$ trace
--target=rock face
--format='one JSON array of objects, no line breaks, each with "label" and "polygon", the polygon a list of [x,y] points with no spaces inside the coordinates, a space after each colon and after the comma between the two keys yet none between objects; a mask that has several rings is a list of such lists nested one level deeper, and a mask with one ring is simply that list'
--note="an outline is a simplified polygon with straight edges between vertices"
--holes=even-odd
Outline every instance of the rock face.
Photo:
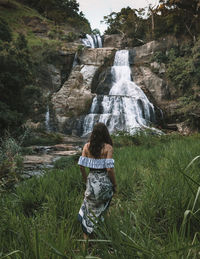
[{"label": "rock face", "polygon": [[[122,36],[118,35],[104,35],[104,48],[94,49],[84,49],[81,55],[78,56],[78,61],[77,65],[73,67],[68,79],[63,85],[59,91],[53,94],[52,100],[54,115],[54,122],[56,130],[68,134],[81,135],[84,117],[88,113],[93,99],[96,94],[105,95],[109,93],[112,82],[111,68],[116,50],[122,48],[124,43]],[[129,49],[129,61],[132,72],[133,80],[145,93],[150,101],[153,103],[156,110],[157,122],[160,125],[168,124],[171,128],[179,130],[183,132],[182,127],[177,124],[181,123],[181,116],[178,118],[177,110],[179,106],[177,99],[171,100],[172,93],[164,75],[166,71],[165,64],[162,63],[152,62],[152,57],[156,51],[166,52],[171,48],[178,45],[179,43],[176,38],[169,36],[158,41],[153,41],[143,45]],[[165,123],[163,119],[163,113],[166,119]],[[57,76],[57,83],[60,82]],[[187,130],[183,129],[185,133]]]},{"label": "rock face", "polygon": [[149,67],[142,66],[136,67],[133,66],[132,68],[134,80],[136,84],[140,86],[142,88],[147,88],[148,90],[154,98],[155,100],[158,104],[163,100],[165,100],[169,98],[169,91],[168,87],[166,83],[163,79],[159,77],[154,73],[153,73]]},{"label": "rock face", "polygon": [[37,78],[38,84],[44,89],[42,90],[46,92],[46,94],[52,93],[59,90],[68,77],[71,71],[71,70],[75,55],[75,49],[73,53],[73,51],[54,51],[53,53],[47,54],[43,61],[41,66],[39,67],[38,68]]},{"label": "rock face", "polygon": [[93,80],[95,73],[99,67],[103,66],[105,59],[111,55],[113,51],[113,48],[106,48],[100,49],[85,49],[79,57],[79,63],[81,64],[75,66],[72,70],[68,80],[64,83],[62,87],[58,92],[53,94],[52,99],[53,108],[55,115],[54,121],[57,126],[57,130],[67,134],[71,134],[80,135],[82,130],[82,121],[84,116],[90,108],[94,95],[91,91],[92,80]]},{"label": "rock face", "polygon": [[123,39],[122,35],[118,34],[114,34],[110,35],[104,35],[103,43],[103,47],[108,48],[106,47],[116,48],[120,49],[123,48]]},{"label": "rock face", "polygon": [[[179,44],[176,38],[169,36],[158,41],[153,41],[148,43],[141,46],[130,49],[130,61],[134,82],[140,87],[141,87],[147,96],[154,105],[157,111],[156,112],[158,123],[163,125],[166,122],[163,120],[163,116],[171,123],[176,119],[178,103],[176,100],[171,101],[171,92],[168,83],[165,79],[164,74],[166,71],[165,64],[161,63],[153,62],[151,60],[154,53],[158,51],[167,52],[171,48]],[[172,118],[173,117],[172,121],[168,118]]]},{"label": "rock face", "polygon": [[132,61],[136,65],[143,63],[148,63],[148,65],[151,61],[151,58],[154,53],[158,51],[162,51],[164,52],[170,49],[171,47],[176,46],[179,44],[176,38],[171,36],[166,36],[168,37],[163,38],[159,41],[152,41],[145,44],[141,46],[135,47],[132,49],[130,49],[130,62]]}]

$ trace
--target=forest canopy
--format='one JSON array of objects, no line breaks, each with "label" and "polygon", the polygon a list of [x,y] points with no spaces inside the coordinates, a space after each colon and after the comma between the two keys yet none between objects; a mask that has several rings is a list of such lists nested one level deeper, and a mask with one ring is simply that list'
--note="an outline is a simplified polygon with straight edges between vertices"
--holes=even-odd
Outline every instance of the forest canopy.
[{"label": "forest canopy", "polygon": [[104,17],[104,21],[108,26],[108,27],[105,33],[110,34],[120,33],[132,38],[133,45],[139,45],[150,40],[157,39],[166,35],[171,34],[175,36],[185,36],[191,38],[192,40],[196,40],[197,36],[200,32],[200,2],[197,0],[160,0],[158,6],[153,6],[149,5],[147,15],[145,15],[145,9],[131,9],[130,7],[124,8],[119,12],[113,12],[109,15]]},{"label": "forest canopy", "polygon": [[88,21],[85,17],[83,13],[79,10],[79,3],[75,0],[16,0],[19,2],[27,5],[35,9],[41,14],[47,18],[53,20],[56,24],[65,23],[67,22],[72,24],[74,26],[84,25],[90,29],[90,25]]}]

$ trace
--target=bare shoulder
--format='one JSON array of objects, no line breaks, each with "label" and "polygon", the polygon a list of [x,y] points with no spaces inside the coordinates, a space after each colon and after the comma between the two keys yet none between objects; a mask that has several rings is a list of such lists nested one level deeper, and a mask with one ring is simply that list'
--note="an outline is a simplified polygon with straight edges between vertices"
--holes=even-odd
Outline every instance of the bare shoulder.
[{"label": "bare shoulder", "polygon": [[108,158],[108,159],[112,158],[113,154],[113,148],[110,144],[106,144],[105,147],[106,158]]},{"label": "bare shoulder", "polygon": [[85,149],[88,149],[89,148],[89,144],[91,143],[87,142],[84,146]]},{"label": "bare shoulder", "polygon": [[113,147],[109,144],[105,144],[105,150],[109,152],[112,152],[113,151]]},{"label": "bare shoulder", "polygon": [[87,156],[88,153],[89,143],[86,143],[83,148],[82,156],[83,154],[83,156]]}]

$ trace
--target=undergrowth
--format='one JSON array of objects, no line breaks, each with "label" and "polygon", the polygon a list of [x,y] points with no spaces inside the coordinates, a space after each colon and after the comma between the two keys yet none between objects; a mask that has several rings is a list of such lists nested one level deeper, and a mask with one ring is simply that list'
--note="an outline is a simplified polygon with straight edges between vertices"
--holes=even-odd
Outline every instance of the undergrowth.
[{"label": "undergrowth", "polygon": [[42,177],[35,177],[22,183],[11,193],[1,195],[0,204],[0,249],[1,257],[13,252],[12,258],[105,258],[125,259],[134,258],[198,258],[200,250],[199,239],[200,202],[199,197],[200,191],[199,187],[200,181],[199,169],[200,165],[199,148],[200,142],[198,134],[190,137],[172,136],[152,136],[140,137],[135,144],[136,137],[115,137],[114,142],[118,147],[114,148],[115,169],[118,185],[118,193],[114,196],[104,223],[100,225],[94,238],[87,243],[84,250],[81,228],[77,220],[77,215],[83,198],[85,186],[82,182],[78,166],[74,162],[74,166],[49,171]]}]

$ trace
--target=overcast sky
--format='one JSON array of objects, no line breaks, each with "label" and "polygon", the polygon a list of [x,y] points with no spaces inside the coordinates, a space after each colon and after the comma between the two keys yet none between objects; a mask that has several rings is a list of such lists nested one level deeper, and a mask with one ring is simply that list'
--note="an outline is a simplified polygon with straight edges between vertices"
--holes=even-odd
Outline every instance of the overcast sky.
[{"label": "overcast sky", "polygon": [[99,22],[103,20],[103,16],[105,16],[111,13],[112,12],[119,12],[123,7],[127,7],[128,6],[132,8],[137,8],[135,9],[147,7],[150,4],[155,5],[157,4],[159,0],[77,0],[80,6],[80,11],[82,11],[85,15],[85,16],[89,21],[91,25],[92,29],[99,28],[102,34],[106,27],[107,27],[105,23],[101,23]]}]

